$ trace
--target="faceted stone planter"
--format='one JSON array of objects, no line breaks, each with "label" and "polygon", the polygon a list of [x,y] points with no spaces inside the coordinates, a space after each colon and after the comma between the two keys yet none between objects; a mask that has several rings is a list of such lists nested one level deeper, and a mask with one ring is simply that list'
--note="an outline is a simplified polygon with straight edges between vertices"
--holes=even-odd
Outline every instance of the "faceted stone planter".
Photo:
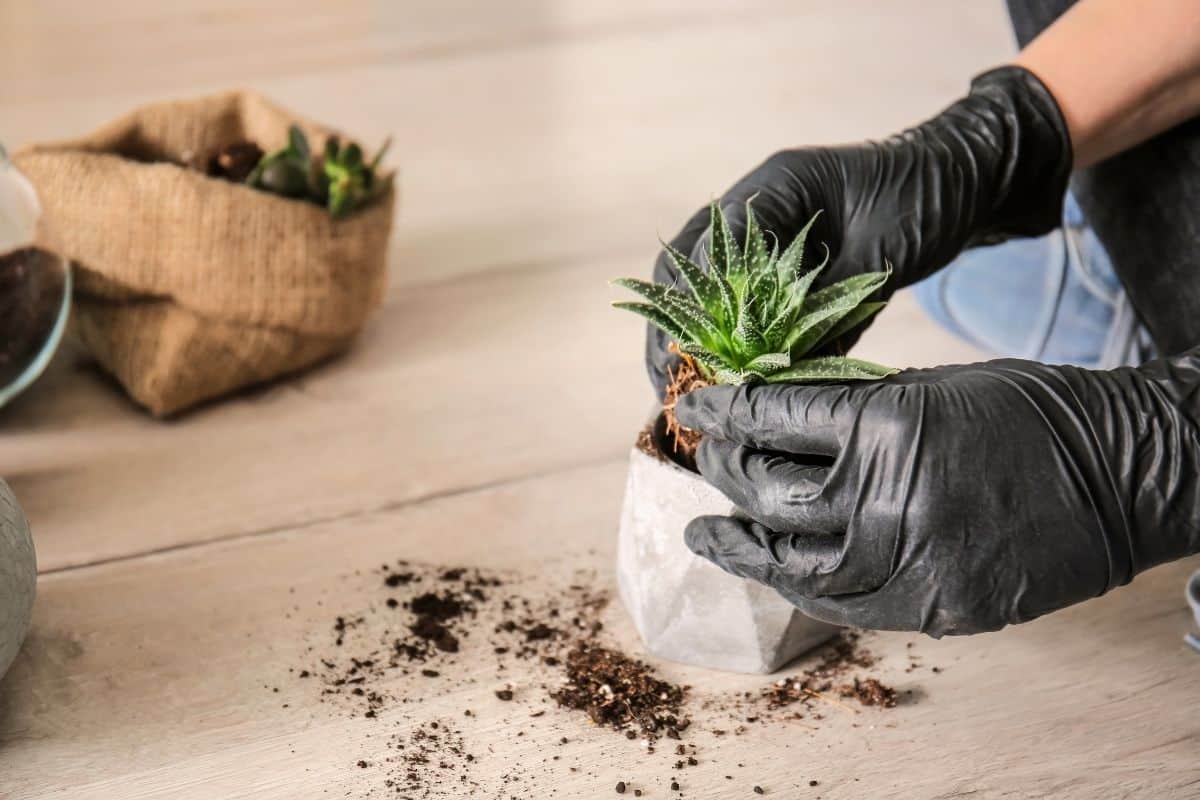
[{"label": "faceted stone planter", "polygon": [[[733,576],[689,551],[684,540],[684,528],[694,517],[710,514],[730,515],[735,509],[728,499],[699,476],[666,457],[651,456],[637,447],[632,450],[617,545],[617,571],[620,595],[648,650],[656,656],[678,662],[741,673],[765,673],[774,671],[836,633],[835,626],[806,617],[771,588]],[[655,413],[652,439],[661,451],[666,426],[660,414]]]},{"label": "faceted stone planter", "polygon": [[0,479],[0,677],[4,674],[15,657],[25,636],[30,621],[36,586],[36,562],[33,544],[27,522],[7,484]]}]

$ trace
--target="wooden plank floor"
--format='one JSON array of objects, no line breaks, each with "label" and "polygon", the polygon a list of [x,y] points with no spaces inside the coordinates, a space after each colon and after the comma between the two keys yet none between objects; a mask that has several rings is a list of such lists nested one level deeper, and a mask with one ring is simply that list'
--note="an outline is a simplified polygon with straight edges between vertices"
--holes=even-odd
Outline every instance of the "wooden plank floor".
[{"label": "wooden plank floor", "polygon": [[[333,615],[379,604],[377,567],[385,562],[475,566],[503,576],[531,597],[554,597],[582,575],[598,590],[612,585],[613,533],[629,442],[652,399],[639,362],[641,326],[608,309],[606,278],[647,272],[656,237],[779,146],[880,135],[932,112],[963,89],[969,76],[1011,52],[1000,3],[719,0],[446,2],[0,3],[0,136],[8,145],[78,133],[140,101],[244,85],[375,141],[392,132],[402,189],[389,299],[346,359],[163,424],[144,417],[74,352],[63,352],[41,384],[0,415],[0,468],[32,520],[42,571],[32,636],[0,688],[0,798],[302,798],[398,796],[356,761],[379,762],[388,751],[385,733],[452,718],[478,759],[468,787],[437,789],[429,796],[596,797],[624,779],[653,797],[669,797],[670,759],[558,711],[530,719],[545,704],[545,670],[522,661],[500,671],[481,640],[463,646],[453,682],[397,673],[385,682],[396,701],[371,720],[346,715],[292,675],[328,639]],[[1200,787],[1194,756],[1200,729],[1188,702],[1200,689],[1198,662],[1181,644],[1183,564],[1163,568],[1096,602],[999,635],[941,642],[900,635],[868,636],[883,676],[914,696],[899,708],[717,736],[703,710],[691,738],[704,755],[682,780],[685,797],[750,797],[753,784],[782,797],[1195,797]],[[890,363],[920,365],[972,359],[980,355],[938,333],[902,294],[863,340],[862,352]],[[761,686],[764,681],[660,664],[663,672],[711,698]],[[605,641],[636,652],[637,640],[617,603],[604,610]],[[914,652],[943,671],[905,671]],[[492,691],[511,683],[517,700],[504,705]]]}]

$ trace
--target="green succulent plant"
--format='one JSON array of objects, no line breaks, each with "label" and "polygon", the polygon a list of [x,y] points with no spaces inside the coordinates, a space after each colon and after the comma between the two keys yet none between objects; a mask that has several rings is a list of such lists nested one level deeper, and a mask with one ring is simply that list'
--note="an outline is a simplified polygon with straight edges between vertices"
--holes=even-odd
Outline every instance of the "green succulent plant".
[{"label": "green succulent plant", "polygon": [[291,125],[288,132],[288,142],[286,146],[263,156],[244,181],[252,187],[289,197],[308,197],[311,193],[310,175],[312,170],[312,162],[311,153],[306,136],[296,125]]},{"label": "green succulent plant", "polygon": [[621,279],[613,282],[642,296],[647,302],[616,302],[614,306],[639,314],[674,339],[680,351],[693,359],[705,378],[717,383],[740,384],[759,380],[770,383],[876,379],[895,373],[894,369],[863,360],[834,355],[813,355],[865,322],[886,304],[867,300],[887,281],[889,271],[862,273],[811,292],[812,285],[830,258],[826,247],[824,262],[806,271],[803,262],[807,238],[819,211],[781,254],[777,243],[770,247],[748,201],[746,209],[747,233],[744,245],[739,246],[718,203],[711,205],[711,245],[707,252],[707,270],[668,244],[663,245],[691,291],[635,279]]},{"label": "green succulent plant", "polygon": [[297,125],[289,127],[287,146],[264,156],[246,178],[246,184],[287,197],[303,198],[327,207],[334,218],[340,218],[367,204],[385,192],[391,186],[392,176],[381,176],[379,167],[390,145],[389,139],[369,163],[365,161],[360,146],[354,143],[342,144],[335,136],[327,140],[323,156],[319,161],[314,160],[307,138]]},{"label": "green succulent plant", "polygon": [[370,163],[365,162],[361,148],[356,144],[350,143],[343,146],[335,137],[327,140],[319,181],[320,190],[324,195],[330,212],[336,217],[340,217],[366,204],[384,192],[391,183],[391,176],[383,177],[379,176],[379,166],[390,145],[390,139],[384,143]]}]

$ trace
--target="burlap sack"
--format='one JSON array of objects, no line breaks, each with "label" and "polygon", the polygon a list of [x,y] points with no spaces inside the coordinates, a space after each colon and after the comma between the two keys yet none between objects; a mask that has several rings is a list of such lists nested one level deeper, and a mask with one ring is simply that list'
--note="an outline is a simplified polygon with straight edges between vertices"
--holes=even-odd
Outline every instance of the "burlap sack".
[{"label": "burlap sack", "polygon": [[308,135],[314,152],[320,152],[331,130],[306,121],[252,93],[236,92],[197,100],[158,104],[139,109],[80,140],[30,146],[13,159],[36,186],[45,209],[38,245],[72,259],[76,266],[75,331],[94,357],[120,381],[130,395],[156,415],[167,415],[208,399],[306,367],[345,348],[381,299],[386,285],[386,254],[395,203],[393,193],[339,221],[321,207],[213,178],[179,164],[237,141],[253,140],[268,152],[285,144],[288,125],[296,121]]}]

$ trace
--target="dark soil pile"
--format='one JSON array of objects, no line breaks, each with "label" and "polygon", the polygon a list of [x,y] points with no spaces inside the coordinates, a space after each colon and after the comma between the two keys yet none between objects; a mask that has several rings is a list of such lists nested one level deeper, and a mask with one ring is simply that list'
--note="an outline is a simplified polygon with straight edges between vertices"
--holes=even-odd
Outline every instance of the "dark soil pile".
[{"label": "dark soil pile", "polygon": [[863,706],[878,706],[884,708],[894,708],[897,703],[897,691],[874,678],[860,679],[856,677],[851,684],[843,684],[838,691],[842,697],[857,699]]},{"label": "dark soil pile", "polygon": [[201,165],[209,176],[216,177],[238,183],[244,182],[263,157],[264,152],[255,142],[243,141],[226,146],[210,156],[206,165]]},{"label": "dark soil pile", "polygon": [[862,633],[852,630],[844,630],[834,637],[816,653],[819,662],[808,671],[815,677],[828,678],[837,677],[857,668],[867,669],[876,665],[877,660],[873,653],[861,645]]},{"label": "dark soil pile", "polygon": [[760,698],[768,710],[774,710],[800,702],[807,703],[825,698],[825,693],[834,689],[834,681],[854,670],[871,668],[877,661],[870,652],[859,645],[860,634],[853,631],[846,631],[839,634],[816,653],[817,663],[795,675],[778,680],[763,689]]},{"label": "dark soil pile", "polygon": [[[473,605],[460,599],[450,592],[440,594],[428,592],[413,599],[408,606],[417,619],[408,628],[419,642],[427,643],[442,652],[455,653],[459,651],[459,639],[447,625],[460,618],[469,610],[473,612]],[[415,652],[411,643],[405,643],[401,645],[407,655]],[[421,650],[418,644],[416,651]]]},{"label": "dark soil pile", "polygon": [[[868,682],[872,688],[864,688],[861,693],[853,688],[860,685],[859,679],[854,677],[854,683],[835,686],[835,681],[853,671],[873,667],[876,662],[875,657],[859,644],[861,635],[854,631],[843,631],[816,653],[816,664],[796,674],[776,681],[763,689],[756,701],[764,705],[767,711],[773,711],[798,704],[810,705],[818,701],[833,702],[831,693],[836,691],[839,696],[857,699],[865,705],[875,705],[890,708],[895,706],[896,691],[873,678],[861,683],[865,687]],[[874,701],[885,696],[891,696],[891,703]],[[845,686],[853,687],[849,693],[844,692]]]},{"label": "dark soil pile", "polygon": [[562,708],[585,711],[594,723],[635,734],[639,733],[652,742],[664,735],[677,740],[691,722],[681,711],[686,695],[686,688],[658,679],[649,666],[610,649],[581,643],[566,655],[567,684],[550,694]]},{"label": "dark soil pile", "polygon": [[793,720],[822,721],[828,712],[855,714],[859,710],[843,700],[856,700],[860,705],[888,709],[895,707],[903,694],[874,676],[861,675],[877,665],[876,657],[861,644],[862,635],[855,631],[844,631],[801,661],[796,672],[768,683],[758,690],[731,696],[710,696],[700,701],[704,710],[727,714],[733,727],[710,728],[709,732],[717,736],[744,734],[753,725],[784,724]]},{"label": "dark soil pile", "polygon": [[[336,617],[332,627],[334,648],[314,665],[298,671],[301,678],[317,677],[324,685],[322,695],[346,697],[361,715],[371,719],[394,700],[380,687],[393,673],[417,674],[425,678],[440,677],[439,659],[458,652],[462,640],[470,635],[469,625],[476,618],[478,605],[489,600],[488,592],[501,585],[499,580],[465,569],[420,572],[401,562],[397,568],[383,567],[381,584],[386,594],[382,608],[367,614],[341,615]],[[399,590],[414,595],[403,600],[390,590]],[[377,624],[381,616],[387,624]],[[344,653],[352,646],[354,654]]]}]

